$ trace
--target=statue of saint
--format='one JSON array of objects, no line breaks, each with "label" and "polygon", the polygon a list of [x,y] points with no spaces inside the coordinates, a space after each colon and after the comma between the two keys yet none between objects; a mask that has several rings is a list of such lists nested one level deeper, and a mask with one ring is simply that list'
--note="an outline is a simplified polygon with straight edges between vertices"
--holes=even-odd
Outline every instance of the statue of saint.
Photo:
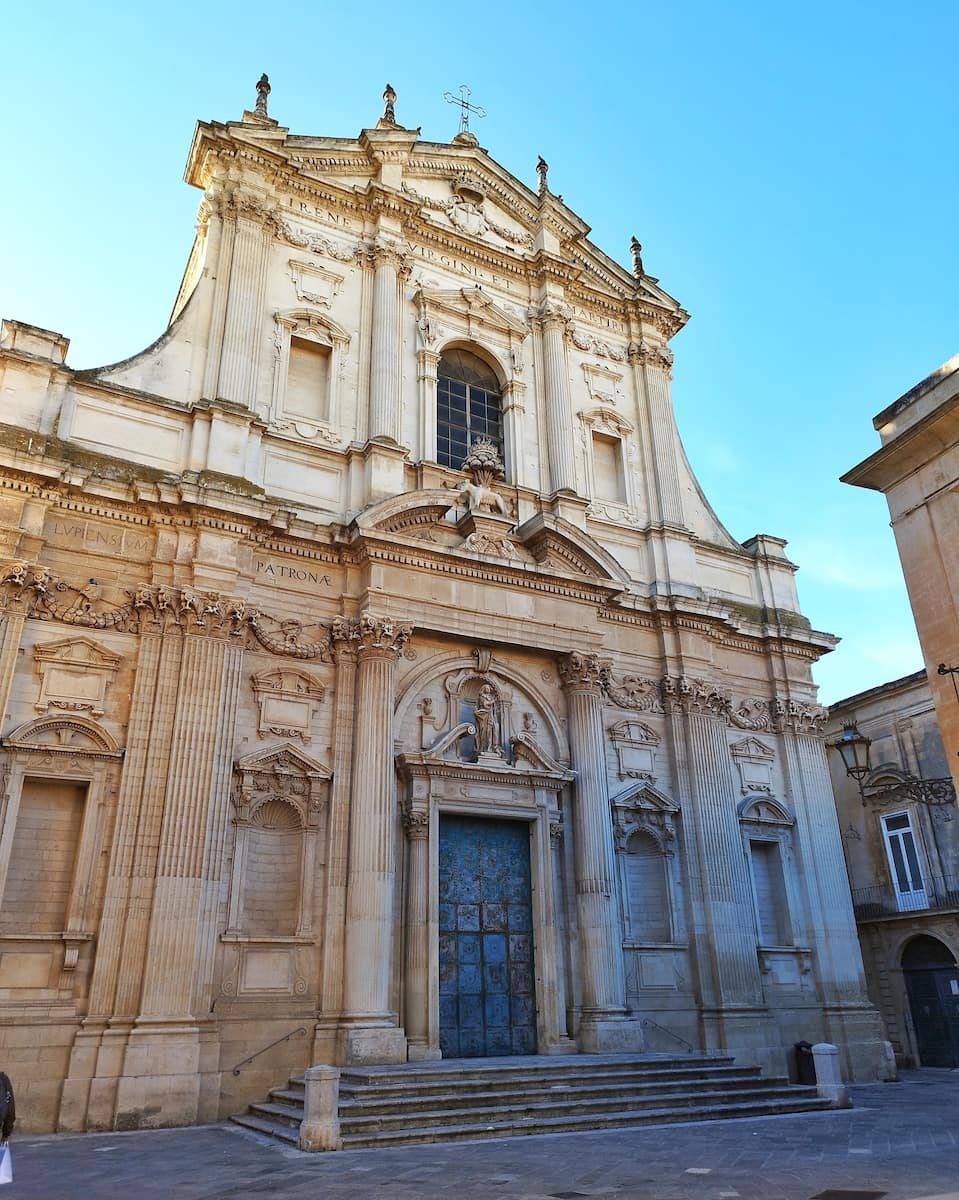
[{"label": "statue of saint", "polygon": [[474,708],[475,725],[477,730],[476,737],[477,753],[481,754],[496,753],[496,732],[495,709],[497,696],[495,690],[489,682],[483,684],[480,688]]}]

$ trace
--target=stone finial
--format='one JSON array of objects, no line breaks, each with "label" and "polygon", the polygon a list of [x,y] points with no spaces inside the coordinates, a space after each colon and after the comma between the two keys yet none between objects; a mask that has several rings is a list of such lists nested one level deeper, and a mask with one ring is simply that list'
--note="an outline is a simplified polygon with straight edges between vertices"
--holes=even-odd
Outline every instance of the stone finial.
[{"label": "stone finial", "polygon": [[645,274],[642,257],[642,245],[634,235],[630,242],[630,250],[632,258],[632,265],[633,273],[637,279],[642,279]]},{"label": "stone finial", "polygon": [[266,118],[268,117],[268,111],[267,104],[271,88],[267,74],[263,73],[257,82],[256,87],[257,97],[255,106],[255,110],[256,115]]},{"label": "stone finial", "polygon": [[382,120],[396,125],[395,110],[396,92],[388,82],[383,93],[384,108]]},{"label": "stone finial", "polygon": [[547,179],[549,167],[545,160],[540,156],[537,161],[536,170],[538,177],[538,193],[540,197],[545,196],[548,192],[548,186]]}]

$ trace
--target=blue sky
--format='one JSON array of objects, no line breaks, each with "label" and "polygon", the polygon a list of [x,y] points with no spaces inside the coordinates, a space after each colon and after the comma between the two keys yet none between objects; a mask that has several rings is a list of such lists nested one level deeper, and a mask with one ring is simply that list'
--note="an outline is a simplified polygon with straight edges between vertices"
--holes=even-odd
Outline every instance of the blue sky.
[{"label": "blue sky", "polygon": [[455,134],[458,114],[442,97],[466,81],[489,115],[473,125],[483,145],[507,168],[533,186],[538,154],[550,163],[550,185],[593,227],[592,239],[626,265],[631,234],[643,241],[645,266],[693,315],[675,341],[674,406],[689,457],[711,502],[737,540],[762,531],[789,539],[804,609],[816,626],[841,635],[844,642],[815,669],[824,703],[919,668],[921,660],[883,497],[839,485],[836,477],[879,446],[871,417],[959,349],[955,61],[959,8],[955,2],[881,3],[505,4],[260,4],[198,5],[173,1],[162,6],[47,3],[3,17],[5,56],[0,314],[58,330],[71,338],[70,365],[82,367],[121,359],[150,342],[165,325],[190,244],[198,194],[180,181],[195,119],[238,119],[262,70],[271,77],[270,113],[297,133],[350,136],[379,117],[384,83],[398,90],[397,119],[435,141]]}]

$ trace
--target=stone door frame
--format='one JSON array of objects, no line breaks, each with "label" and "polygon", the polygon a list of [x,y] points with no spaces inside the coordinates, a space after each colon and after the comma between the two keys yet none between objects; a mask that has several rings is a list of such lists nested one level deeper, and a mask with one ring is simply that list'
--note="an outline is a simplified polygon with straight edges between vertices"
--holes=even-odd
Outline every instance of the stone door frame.
[{"label": "stone door frame", "polygon": [[[411,838],[406,876],[407,914],[412,913],[411,896],[426,881],[427,901],[424,929],[407,921],[405,967],[407,1007],[413,996],[426,998],[425,1022],[410,1010],[404,1014],[411,1059],[441,1059],[439,1017],[439,823],[443,814],[525,822],[529,826],[533,949],[538,1054],[574,1053],[576,1047],[567,1036],[565,1002],[566,982],[559,936],[559,917],[554,862],[557,830],[562,828],[558,792],[572,779],[572,772],[542,772],[513,767],[489,768],[446,760],[430,761],[426,755],[402,756],[397,764],[407,781],[406,828],[415,828],[425,844],[424,862],[418,871],[414,857],[418,848]],[[417,987],[409,975],[426,967],[425,987]],[[424,867],[427,880],[419,877]]]}]

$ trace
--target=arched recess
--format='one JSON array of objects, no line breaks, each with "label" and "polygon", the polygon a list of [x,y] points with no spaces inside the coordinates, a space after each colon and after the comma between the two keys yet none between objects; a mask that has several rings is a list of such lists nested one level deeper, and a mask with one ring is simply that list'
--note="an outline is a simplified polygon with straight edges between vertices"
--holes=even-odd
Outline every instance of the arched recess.
[{"label": "arched recess", "polygon": [[679,867],[675,849],[680,807],[648,780],[640,780],[621,791],[611,801],[614,843],[619,871],[620,894],[626,947],[676,943],[681,940],[680,922],[682,905],[678,903]]},{"label": "arched recess", "polygon": [[[426,748],[459,722],[459,713],[451,711],[454,701],[446,682],[456,677],[460,687],[471,679],[479,680],[490,674],[499,677],[530,701],[535,713],[534,720],[542,719],[551,743],[543,747],[551,757],[568,761],[569,751],[563,728],[548,699],[530,679],[507,664],[494,659],[489,651],[481,650],[469,656],[456,653],[431,658],[420,667],[414,669],[404,680],[396,702],[394,724],[398,737],[409,723],[412,706],[421,704],[430,685],[443,681],[444,708],[434,712],[432,705],[427,705],[427,712],[419,711],[420,736],[409,749],[419,750]],[[512,722],[505,731],[506,736],[524,733],[524,719],[520,705],[512,698],[508,720]]]},{"label": "arched recess", "polygon": [[[123,752],[113,735],[97,721],[83,715],[57,713],[26,722],[4,738],[0,775],[0,955],[5,936],[16,936],[18,950],[35,954],[35,976],[29,986],[31,1000],[40,1002],[75,991],[81,980],[89,977],[88,964],[76,971],[82,956],[91,956],[98,917],[98,865],[108,845],[113,803]],[[30,933],[39,939],[34,947],[30,942]]]},{"label": "arched recess", "polygon": [[920,1066],[959,1068],[959,1021],[956,1014],[959,1001],[959,968],[952,952],[943,941],[928,934],[921,934],[910,939],[901,950],[901,961]]}]

